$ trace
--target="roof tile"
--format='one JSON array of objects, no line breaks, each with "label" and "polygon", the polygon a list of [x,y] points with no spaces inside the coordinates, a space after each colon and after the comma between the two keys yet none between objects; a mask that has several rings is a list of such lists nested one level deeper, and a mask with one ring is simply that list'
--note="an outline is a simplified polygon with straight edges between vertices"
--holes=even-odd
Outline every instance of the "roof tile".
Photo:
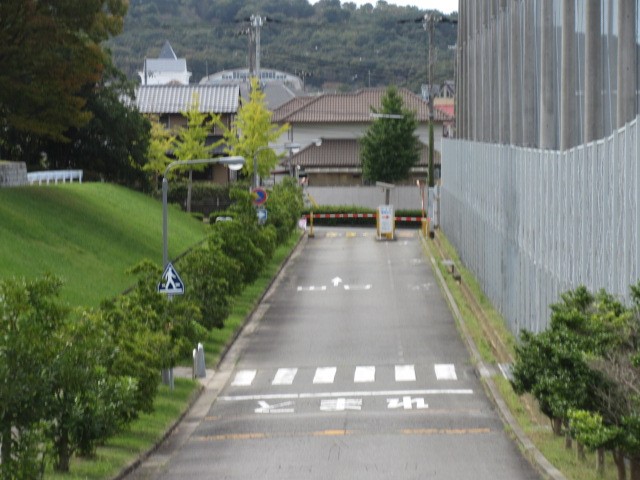
[{"label": "roof tile", "polygon": [[239,87],[235,85],[206,85],[195,84],[191,85],[142,85],[136,91],[136,98],[135,103],[141,113],[180,113],[188,110],[193,100],[193,95],[197,93],[200,112],[211,113],[236,113],[239,106]]}]

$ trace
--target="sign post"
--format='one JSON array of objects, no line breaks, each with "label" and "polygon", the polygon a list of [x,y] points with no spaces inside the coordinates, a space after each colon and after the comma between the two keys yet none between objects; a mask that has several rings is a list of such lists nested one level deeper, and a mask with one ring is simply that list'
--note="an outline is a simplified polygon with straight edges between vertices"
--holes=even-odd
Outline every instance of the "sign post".
[{"label": "sign post", "polygon": [[394,209],[392,205],[381,205],[378,207],[377,218],[377,235],[378,239],[387,238],[385,239],[394,240],[395,224],[395,220]]}]

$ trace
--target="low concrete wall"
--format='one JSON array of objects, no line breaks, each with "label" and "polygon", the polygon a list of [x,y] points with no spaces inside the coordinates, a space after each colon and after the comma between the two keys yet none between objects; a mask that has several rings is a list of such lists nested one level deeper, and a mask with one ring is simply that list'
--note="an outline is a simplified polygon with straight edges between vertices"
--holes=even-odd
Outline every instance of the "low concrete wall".
[{"label": "low concrete wall", "polygon": [[12,187],[26,185],[27,183],[27,170],[25,162],[6,162],[0,161],[0,188],[5,187]]}]

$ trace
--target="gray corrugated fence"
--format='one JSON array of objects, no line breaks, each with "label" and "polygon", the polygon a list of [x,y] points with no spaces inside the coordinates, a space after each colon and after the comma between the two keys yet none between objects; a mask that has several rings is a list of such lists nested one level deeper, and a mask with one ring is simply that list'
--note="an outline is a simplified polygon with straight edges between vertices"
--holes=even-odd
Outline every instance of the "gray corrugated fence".
[{"label": "gray corrugated fence", "polygon": [[562,292],[584,285],[593,291],[603,288],[625,300],[629,300],[629,286],[640,280],[640,184],[638,118],[606,139],[562,152],[527,149],[505,145],[487,144],[456,140],[443,141],[441,204],[441,228],[456,248],[465,266],[473,271],[496,308],[500,311],[515,334],[523,329],[538,332],[547,326],[550,304],[556,302]]}]

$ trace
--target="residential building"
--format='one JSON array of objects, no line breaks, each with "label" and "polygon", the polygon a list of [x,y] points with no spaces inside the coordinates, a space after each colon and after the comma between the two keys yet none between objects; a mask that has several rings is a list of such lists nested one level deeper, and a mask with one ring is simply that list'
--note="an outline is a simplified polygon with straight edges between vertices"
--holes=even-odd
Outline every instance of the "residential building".
[{"label": "residential building", "polygon": [[[142,85],[137,88],[136,93],[135,103],[140,112],[144,114],[157,117],[161,123],[171,130],[186,127],[187,120],[183,113],[188,111],[197,99],[199,111],[213,115],[219,115],[222,122],[226,127],[230,127],[238,110],[240,102],[239,85],[171,85]],[[213,165],[210,172],[209,179],[218,183],[227,183],[234,178],[232,172],[220,165]],[[207,140],[207,144],[212,144],[221,139],[223,132],[218,128],[214,128]],[[223,150],[221,146],[213,155],[223,155]]]},{"label": "residential building", "polygon": [[[302,79],[295,75],[282,71],[271,69],[261,69],[260,74],[260,81],[265,97],[266,107],[273,111],[282,105],[295,97],[303,94],[304,85]],[[248,68],[239,68],[218,72],[205,77],[199,82],[202,84],[236,84],[240,86],[241,91],[241,95],[244,99],[249,97],[250,79],[250,73]]]},{"label": "residential building", "polygon": [[152,59],[145,58],[142,71],[138,72],[142,85],[164,85],[173,84],[188,85],[192,74],[188,71],[185,58],[178,58],[169,42],[165,41],[158,58]]},{"label": "residential building", "polygon": [[[302,148],[290,161],[309,169],[309,182],[320,182],[324,185],[332,184],[341,185],[347,184],[363,185],[358,142],[375,119],[372,115],[372,108],[380,109],[382,97],[386,93],[386,88],[370,88],[351,93],[331,94],[294,98],[274,111],[272,120],[280,125],[288,124],[290,128],[276,144],[282,145],[289,143],[300,144]],[[403,100],[405,108],[416,112],[419,125],[416,133],[423,144],[428,146],[429,134],[429,105],[423,98],[402,87],[398,91]],[[453,118],[442,110],[434,107],[434,165],[439,166],[441,140],[447,131],[445,127],[446,122],[453,123]],[[425,179],[426,171],[422,172],[420,163],[413,174]],[[313,144],[318,139],[322,139],[322,143],[318,148]],[[411,177],[407,182],[415,182]]]}]

